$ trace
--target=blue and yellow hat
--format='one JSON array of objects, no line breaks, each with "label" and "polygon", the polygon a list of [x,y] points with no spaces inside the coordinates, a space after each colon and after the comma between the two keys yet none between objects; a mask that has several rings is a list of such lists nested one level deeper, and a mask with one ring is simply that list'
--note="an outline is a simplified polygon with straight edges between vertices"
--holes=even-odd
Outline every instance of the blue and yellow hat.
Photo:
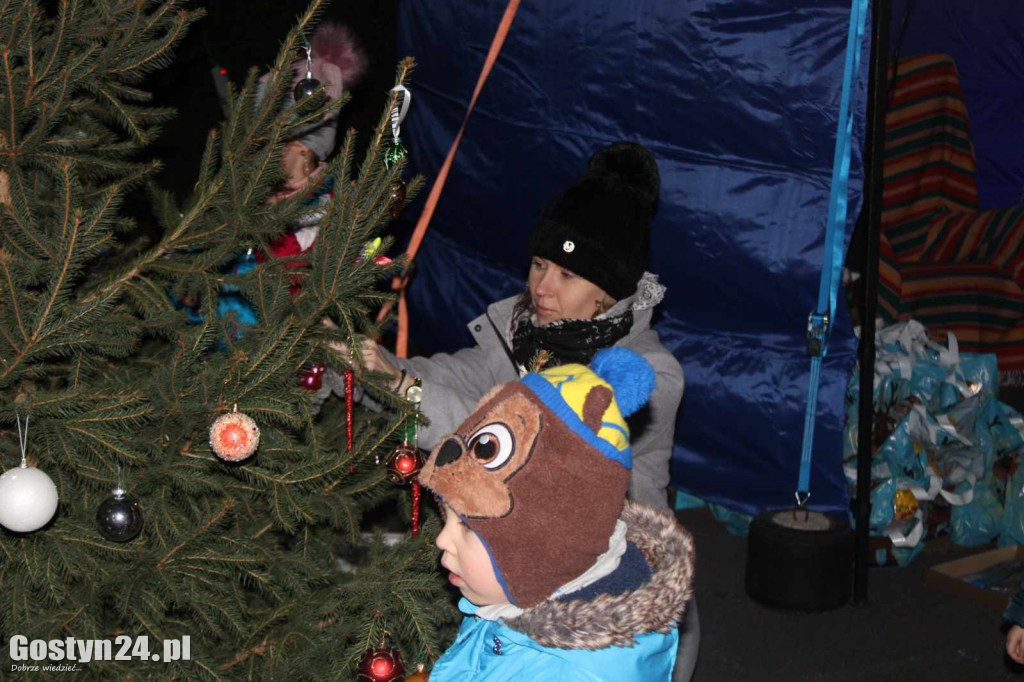
[{"label": "blue and yellow hat", "polygon": [[[575,432],[608,458],[618,462],[627,469],[631,469],[630,433],[625,418],[644,405],[655,384],[654,372],[649,363],[633,351],[619,347],[612,347],[598,352],[589,366],[578,364],[563,365],[525,376],[521,381]],[[587,397],[596,386],[602,386],[611,391],[614,397],[605,409],[597,433],[584,423],[584,409]]]},{"label": "blue and yellow hat", "polygon": [[441,442],[431,454],[420,475],[420,482],[441,497],[481,539],[491,558],[495,573],[510,602],[525,608],[549,599],[557,589],[585,572],[606,549],[625,500],[632,467],[629,430],[625,419],[645,404],[656,383],[653,369],[641,355],[624,348],[614,347],[597,352],[589,366],[573,364],[547,369],[501,386],[489,393],[456,431]]}]

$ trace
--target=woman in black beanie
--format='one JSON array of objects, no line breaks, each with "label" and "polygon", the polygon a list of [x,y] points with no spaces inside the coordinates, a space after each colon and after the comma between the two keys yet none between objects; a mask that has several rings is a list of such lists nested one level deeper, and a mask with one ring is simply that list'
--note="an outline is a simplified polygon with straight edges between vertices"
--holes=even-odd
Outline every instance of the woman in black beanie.
[{"label": "woman in black beanie", "polygon": [[[661,180],[654,157],[644,146],[622,140],[595,151],[585,172],[548,202],[532,230],[529,243],[530,266],[527,289],[521,295],[491,304],[485,313],[468,324],[477,345],[450,354],[440,353],[429,357],[397,358],[369,339],[361,343],[363,369],[391,373],[395,392],[420,400],[420,410],[431,422],[418,431],[418,446],[431,449],[469,415],[480,398],[492,388],[539,369],[569,363],[588,364],[596,351],[613,345],[624,346],[642,355],[656,371],[656,388],[646,409],[630,418],[633,458],[629,498],[669,513],[667,490],[677,411],[684,388],[683,370],[650,325],[654,306],[662,299],[665,289],[645,267]],[[675,680],[688,680],[695,664],[699,634],[696,607],[688,608]],[[323,387],[324,398],[333,387]]]},{"label": "woman in black beanie", "polygon": [[[631,142],[619,142],[594,152],[587,171],[562,192],[551,199],[531,232],[528,251],[532,259],[527,288],[513,309],[512,348],[517,365],[530,368],[536,353],[545,350],[550,358],[548,364],[588,363],[595,351],[642,331],[634,326],[633,304],[616,306],[617,302],[629,300],[642,284],[646,297],[660,297],[663,290],[652,275],[643,280],[649,247],[651,222],[655,213],[661,179],[654,158],[645,147]],[[581,299],[575,307],[566,307],[562,301],[573,301]],[[646,299],[644,309],[649,309],[655,303]],[[681,397],[681,369],[678,374]],[[656,500],[644,499],[650,505]]]},{"label": "woman in black beanie", "polygon": [[623,141],[598,149],[591,157],[586,171],[547,203],[529,239],[530,268],[527,288],[521,295],[491,304],[485,313],[468,324],[477,344],[452,354],[440,353],[430,357],[397,358],[371,340],[361,342],[363,369],[392,374],[394,388],[401,396],[415,384],[421,396],[421,410],[431,423],[418,431],[419,446],[430,449],[461,422],[489,389],[533,370],[573,362],[587,364],[597,350],[616,344],[642,354],[656,370],[657,389],[648,408],[632,422],[634,462],[631,498],[661,510],[668,510],[667,490],[676,416],[683,390],[683,371],[674,357],[661,343],[650,323],[654,307],[666,291],[645,268],[650,241],[650,228],[656,209],[661,179],[654,158],[643,145]]}]

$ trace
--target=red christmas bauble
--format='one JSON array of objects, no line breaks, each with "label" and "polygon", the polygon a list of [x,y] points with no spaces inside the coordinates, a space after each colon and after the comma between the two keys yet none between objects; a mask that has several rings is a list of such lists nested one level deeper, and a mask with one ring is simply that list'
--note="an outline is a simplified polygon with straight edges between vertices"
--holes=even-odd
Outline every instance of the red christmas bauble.
[{"label": "red christmas bauble", "polygon": [[386,462],[389,480],[396,484],[406,484],[410,482],[418,475],[424,464],[424,460],[417,449],[408,445],[400,445],[391,453]]},{"label": "red christmas bauble", "polygon": [[368,650],[361,659],[359,666],[357,678],[358,682],[403,682],[405,671],[403,663],[396,649],[383,644],[382,646]]},{"label": "red christmas bauble", "polygon": [[322,385],[322,379],[326,369],[325,365],[314,364],[300,374],[299,381],[299,386],[311,391],[316,391],[320,389]]},{"label": "red christmas bauble", "polygon": [[222,415],[215,420],[209,429],[209,440],[211,448],[217,456],[224,460],[233,462],[244,460],[253,454],[259,446],[260,431],[254,420],[244,413],[234,411]]}]

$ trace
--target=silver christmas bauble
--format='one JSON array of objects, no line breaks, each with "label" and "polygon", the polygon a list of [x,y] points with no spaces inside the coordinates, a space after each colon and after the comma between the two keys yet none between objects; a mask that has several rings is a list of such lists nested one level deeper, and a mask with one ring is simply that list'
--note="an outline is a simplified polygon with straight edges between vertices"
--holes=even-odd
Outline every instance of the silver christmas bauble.
[{"label": "silver christmas bauble", "polygon": [[141,509],[137,501],[123,490],[118,489],[113,491],[113,496],[102,503],[97,511],[96,519],[99,532],[107,539],[116,542],[126,542],[135,538],[141,531],[143,524],[143,517]]},{"label": "silver christmas bauble", "polygon": [[307,77],[299,81],[295,86],[293,90],[294,99],[297,102],[311,95],[320,87],[321,83],[317,79]]}]

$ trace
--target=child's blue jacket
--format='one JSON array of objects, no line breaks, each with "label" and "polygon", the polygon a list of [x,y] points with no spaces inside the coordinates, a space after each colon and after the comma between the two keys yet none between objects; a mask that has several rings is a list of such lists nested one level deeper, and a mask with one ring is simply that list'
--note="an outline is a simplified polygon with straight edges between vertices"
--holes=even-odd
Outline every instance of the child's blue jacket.
[{"label": "child's blue jacket", "polygon": [[[679,642],[678,625],[692,593],[693,567],[693,540],[670,515],[630,502],[620,517],[627,523],[629,549],[615,572],[584,590],[528,608],[518,617],[493,621],[476,616],[477,607],[464,598],[458,606],[466,616],[454,643],[430,671],[430,682],[534,682],[540,680],[639,682],[670,681]],[[644,576],[641,584],[636,584],[638,574]]]}]

